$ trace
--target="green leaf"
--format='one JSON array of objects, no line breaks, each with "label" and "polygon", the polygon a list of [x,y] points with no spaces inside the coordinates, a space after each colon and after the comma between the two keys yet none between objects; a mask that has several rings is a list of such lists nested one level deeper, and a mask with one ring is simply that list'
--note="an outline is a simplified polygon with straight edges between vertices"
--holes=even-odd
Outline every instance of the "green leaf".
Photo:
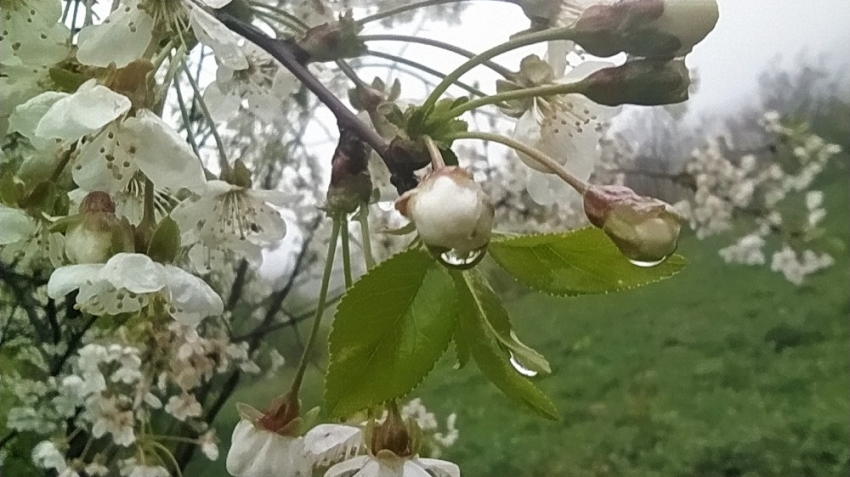
[{"label": "green leaf", "polygon": [[509,353],[505,350],[480,312],[474,296],[460,272],[455,272],[454,276],[456,285],[459,316],[457,335],[461,338],[459,341],[466,344],[472,357],[483,374],[509,397],[523,403],[542,416],[554,420],[559,419],[558,411],[550,399],[529,380],[512,367],[509,361]]},{"label": "green leaf", "polygon": [[160,222],[155,229],[148,247],[147,254],[152,260],[162,263],[171,263],[176,256],[181,242],[179,226],[172,218],[166,215]]},{"label": "green leaf", "polygon": [[572,295],[604,293],[634,288],[668,278],[679,272],[687,262],[681,255],[673,255],[660,265],[648,268],[636,266],[623,256],[601,229],[589,227],[561,234],[532,235],[493,240],[488,249],[490,254],[502,268],[529,287],[556,295]]},{"label": "green leaf", "polygon": [[464,278],[474,300],[477,311],[481,315],[503,347],[507,349],[518,363],[524,367],[539,374],[551,374],[551,368],[544,356],[521,342],[512,330],[509,314],[502,305],[499,297],[492,289],[484,276],[474,269],[464,273]]},{"label": "green leaf", "polygon": [[451,341],[456,315],[455,293],[452,279],[446,270],[423,250],[411,250],[399,254],[382,263],[354,284],[345,295],[338,306],[329,340],[330,360],[326,377],[325,396],[326,409],[333,416],[343,416],[402,396],[413,390],[432,369]]}]

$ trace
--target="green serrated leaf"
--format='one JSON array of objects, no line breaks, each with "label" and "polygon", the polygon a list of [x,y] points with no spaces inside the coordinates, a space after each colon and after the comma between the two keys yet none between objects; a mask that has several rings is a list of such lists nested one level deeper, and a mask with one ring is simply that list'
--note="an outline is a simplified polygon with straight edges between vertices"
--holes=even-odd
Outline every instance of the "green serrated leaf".
[{"label": "green serrated leaf", "polygon": [[529,370],[542,375],[551,374],[551,368],[545,357],[520,341],[513,331],[508,313],[502,305],[499,297],[492,289],[484,276],[474,269],[464,272],[464,278],[474,300],[478,312],[484,319],[491,329],[494,335],[520,365]]},{"label": "green serrated leaf", "polygon": [[338,306],[329,341],[330,357],[325,386],[325,406],[331,416],[344,416],[404,395],[412,391],[433,368],[450,343],[455,323],[456,307],[453,282],[448,272],[424,251],[417,249],[398,254],[373,269],[350,288]]},{"label": "green serrated leaf", "polygon": [[522,283],[532,288],[556,295],[569,296],[584,294],[606,293],[634,288],[668,278],[679,272],[687,262],[681,255],[674,255],[659,265],[647,268],[634,265],[623,256],[601,229],[589,227],[565,233],[522,236],[493,240],[488,248],[490,254],[500,266]]},{"label": "green serrated leaf", "polygon": [[155,261],[162,263],[171,263],[176,256],[181,243],[179,225],[171,218],[166,215],[160,222],[155,229],[150,241],[147,252],[148,256]]},{"label": "green serrated leaf", "polygon": [[559,419],[558,411],[549,398],[528,379],[520,374],[510,363],[508,352],[503,348],[485,319],[480,313],[472,293],[460,272],[456,272],[454,276],[457,296],[459,319],[457,332],[461,337],[460,341],[468,346],[470,354],[483,374],[508,396],[526,405],[539,414],[549,419],[555,420]]}]

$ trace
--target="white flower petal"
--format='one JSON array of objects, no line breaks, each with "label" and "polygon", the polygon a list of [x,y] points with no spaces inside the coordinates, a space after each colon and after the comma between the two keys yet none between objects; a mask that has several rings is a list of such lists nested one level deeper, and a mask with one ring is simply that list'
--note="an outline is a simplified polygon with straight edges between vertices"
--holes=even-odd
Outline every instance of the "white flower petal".
[{"label": "white flower petal", "polygon": [[123,127],[123,123],[112,122],[101,132],[90,141],[80,146],[79,155],[76,159],[72,171],[72,175],[76,184],[86,191],[102,191],[113,194],[123,191],[134,175],[138,171],[138,167],[130,153],[134,136]]},{"label": "white flower petal", "polygon": [[316,464],[322,464],[329,463],[356,453],[362,445],[362,432],[360,428],[345,425],[331,424],[319,424],[305,434],[304,439],[304,445],[306,454],[311,457]]},{"label": "white flower petal", "polygon": [[367,463],[373,460],[373,458],[369,456],[358,456],[337,464],[329,468],[323,477],[347,477],[358,470],[363,468]]},{"label": "white flower petal", "polygon": [[201,8],[187,4],[189,11],[189,22],[199,41],[208,46],[214,51],[216,57],[220,63],[234,70],[248,69],[248,61],[239,46],[237,36],[220,22]]},{"label": "white flower petal", "polygon": [[142,57],[150,44],[154,25],[154,20],[148,13],[140,8],[138,0],[125,0],[118,8],[109,15],[103,23],[83,28],[79,33],[77,58],[82,64],[94,66],[105,67],[112,63],[121,68]]},{"label": "white flower petal", "polygon": [[76,140],[83,136],[99,129],[128,111],[131,106],[131,101],[126,97],[115,92],[104,86],[95,84],[95,80],[90,80],[85,83],[73,94],[59,100],[51,106],[39,123],[34,134],[43,138],[57,138],[65,140]]},{"label": "white flower petal", "polygon": [[174,129],[169,126],[160,118],[148,110],[140,110],[135,118],[127,118],[122,125],[131,138],[128,151],[139,169],[159,188],[166,188],[176,190],[182,187],[196,188],[205,182],[204,172],[199,160],[184,139],[180,137]]},{"label": "white flower petal", "polygon": [[203,4],[213,9],[219,9],[229,4],[233,0],[200,0]]},{"label": "white flower petal", "polygon": [[529,168],[527,173],[528,177],[527,190],[531,198],[534,202],[543,206],[549,206],[555,203],[555,198],[551,187],[549,179],[551,176],[530,168]]},{"label": "white flower petal", "polygon": [[147,255],[136,253],[119,253],[109,259],[100,272],[97,277],[107,282],[117,289],[125,289],[136,294],[151,293],[161,290],[166,286],[163,270],[163,266],[150,259]]},{"label": "white flower petal", "polygon": [[303,456],[303,439],[283,436],[255,427],[252,422],[242,419],[235,428],[231,439],[232,443],[227,456],[226,467],[229,473],[236,477],[306,477],[310,475],[312,470],[309,462]]},{"label": "white flower petal", "polygon": [[425,469],[413,461],[408,460],[404,462],[402,471],[399,473],[403,477],[434,477],[428,473]]},{"label": "white flower petal", "polygon": [[223,303],[219,295],[207,284],[199,278],[171,265],[164,265],[164,276],[171,306],[169,312],[179,322],[188,326],[195,326],[204,318],[208,316],[219,315],[223,312]]},{"label": "white flower petal", "polygon": [[241,104],[241,98],[232,91],[224,94],[216,81],[214,81],[207,86],[204,92],[203,97],[211,116],[215,122],[223,122],[233,117],[238,111]]},{"label": "white flower petal", "polygon": [[460,477],[460,468],[454,463],[437,459],[423,458],[419,458],[414,461],[425,469],[431,472],[436,477]]},{"label": "white flower petal", "polygon": [[32,219],[22,210],[8,207],[0,205],[0,245],[6,245],[27,239],[36,231],[36,225]]},{"label": "white flower petal", "polygon": [[95,279],[103,266],[102,264],[79,264],[57,268],[51,275],[48,281],[47,290],[48,296],[55,299],[63,297],[72,291],[77,289]]},{"label": "white flower petal", "polygon": [[43,66],[52,65],[64,59],[70,50],[67,41],[70,36],[68,28],[61,23],[57,23],[61,15],[61,3],[50,0],[21,0],[4,3],[2,11],[3,19],[3,33],[0,37],[0,64],[7,66],[25,65],[30,66]]},{"label": "white flower petal", "polygon": [[16,107],[14,111],[9,118],[8,132],[17,132],[28,139],[36,149],[43,149],[55,141],[38,137],[35,133],[37,126],[43,117],[56,102],[71,95],[68,93],[49,91],[40,94],[34,97],[22,104]]}]

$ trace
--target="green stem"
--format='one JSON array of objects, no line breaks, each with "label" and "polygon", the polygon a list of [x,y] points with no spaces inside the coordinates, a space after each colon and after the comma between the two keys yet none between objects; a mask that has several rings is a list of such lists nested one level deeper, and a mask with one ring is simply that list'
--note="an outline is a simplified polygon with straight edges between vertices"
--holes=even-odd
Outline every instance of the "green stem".
[{"label": "green stem", "polygon": [[192,129],[192,125],[184,98],[178,81],[174,81],[173,83],[182,119],[186,129],[187,140],[196,156],[200,159],[200,151],[194,136]]},{"label": "green stem", "polygon": [[372,254],[371,239],[369,230],[368,215],[369,210],[368,203],[362,203],[357,214],[357,217],[360,224],[361,236],[361,242],[366,268],[368,272],[375,264],[374,259]]},{"label": "green stem", "polygon": [[226,154],[224,144],[222,139],[218,132],[216,125],[209,111],[198,86],[189,69],[185,61],[181,61],[185,75],[195,94],[195,98],[205,118],[208,122],[219,153],[220,175],[224,175],[231,170],[231,168]]},{"label": "green stem", "polygon": [[330,238],[325,265],[311,332],[301,357],[301,359],[289,393],[293,396],[297,396],[310,360],[310,356],[313,348],[318,338],[321,320],[326,304],[329,284],[333,269],[336,246],[340,234],[341,224],[341,219],[338,217],[333,217],[333,226]]},{"label": "green stem", "polygon": [[250,5],[257,7],[264,7],[270,11],[254,11],[255,14],[265,19],[275,21],[281,23],[287,28],[298,34],[303,34],[309,27],[301,21],[280,9],[267,5],[253,3]]},{"label": "green stem", "polygon": [[348,63],[343,60],[337,60],[336,63],[342,72],[359,88],[369,88],[370,86],[359,77],[357,73]]},{"label": "green stem", "polygon": [[431,158],[432,171],[446,167],[445,161],[439,149],[433,139],[429,136],[425,135],[423,138],[427,149]]},{"label": "green stem", "polygon": [[342,253],[344,278],[345,288],[350,288],[353,282],[351,266],[350,247],[350,242],[347,218],[343,217],[341,221],[341,231]]},{"label": "green stem", "polygon": [[546,41],[559,40],[569,40],[572,32],[570,27],[562,28],[552,29],[530,34],[524,35],[480,53],[461,65],[448,75],[444,79],[441,83],[437,85],[422,106],[423,110],[432,107],[444,92],[463,75],[478,65],[499,55],[512,50],[537,43]]},{"label": "green stem", "polygon": [[[366,51],[367,55],[392,61],[396,63],[407,65],[439,78],[445,79],[447,75],[422,64],[411,60],[387,53],[374,51]],[[474,87],[460,81],[455,81],[454,84],[472,94],[482,97],[486,97],[488,95]]]},{"label": "green stem", "polygon": [[582,80],[577,82],[540,86],[510,91],[471,100],[449,111],[445,119],[449,119],[457,117],[464,113],[485,105],[496,104],[506,101],[529,98],[576,93],[581,93],[584,89],[585,84]]},{"label": "green stem", "polygon": [[[375,34],[373,35],[362,35],[358,38],[364,42],[373,41],[396,41],[422,44],[443,49],[467,58],[468,59],[475,57],[475,53],[457,46],[447,43],[432,39],[406,35],[388,34]],[[512,71],[490,60],[480,63],[504,77],[509,78],[513,75]]]},{"label": "green stem", "polygon": [[378,12],[372,15],[363,18],[357,21],[358,25],[362,26],[368,23],[377,21],[410,11],[431,6],[434,6],[451,3],[458,3],[465,0],[423,0],[425,1],[415,2],[386,10],[382,12]]},{"label": "green stem", "polygon": [[525,154],[548,169],[572,187],[578,192],[583,195],[589,186],[575,177],[567,171],[556,161],[547,155],[536,149],[513,139],[493,133],[479,132],[470,131],[452,134],[445,137],[445,140],[468,139],[474,139],[497,142],[521,152]]}]

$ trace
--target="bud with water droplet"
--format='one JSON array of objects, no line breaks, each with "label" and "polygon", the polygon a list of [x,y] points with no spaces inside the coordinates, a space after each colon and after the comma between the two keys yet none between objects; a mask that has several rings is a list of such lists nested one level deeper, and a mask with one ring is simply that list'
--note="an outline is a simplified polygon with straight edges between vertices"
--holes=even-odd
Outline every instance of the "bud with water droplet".
[{"label": "bud with water droplet", "polygon": [[494,208],[489,198],[478,184],[474,181],[470,172],[458,166],[449,166],[434,170],[415,188],[407,192],[396,201],[396,208],[414,223],[423,243],[433,251],[441,254],[451,252],[453,256],[461,258],[480,254],[490,241],[494,218]]},{"label": "bud with water droplet", "polygon": [[99,191],[89,193],[81,202],[79,208],[79,214],[74,223],[69,225],[65,237],[65,254],[72,263],[105,263],[115,252],[133,252],[130,230],[125,230],[126,225],[115,216],[115,205],[109,194]]},{"label": "bud with water droplet", "polygon": [[665,58],[682,57],[688,53],[713,30],[720,15],[716,0],[621,0],[616,2],[600,2],[589,6],[583,11],[574,25],[574,40],[592,55],[607,57],[622,52],[641,57],[654,58]]},{"label": "bud with water droplet", "polygon": [[604,230],[621,252],[635,264],[645,266],[658,264],[672,254],[676,249],[681,226],[679,217],[675,213],[670,205],[657,199],[640,196],[629,188],[621,186],[590,186],[584,195],[584,207],[586,215],[592,224]]}]

